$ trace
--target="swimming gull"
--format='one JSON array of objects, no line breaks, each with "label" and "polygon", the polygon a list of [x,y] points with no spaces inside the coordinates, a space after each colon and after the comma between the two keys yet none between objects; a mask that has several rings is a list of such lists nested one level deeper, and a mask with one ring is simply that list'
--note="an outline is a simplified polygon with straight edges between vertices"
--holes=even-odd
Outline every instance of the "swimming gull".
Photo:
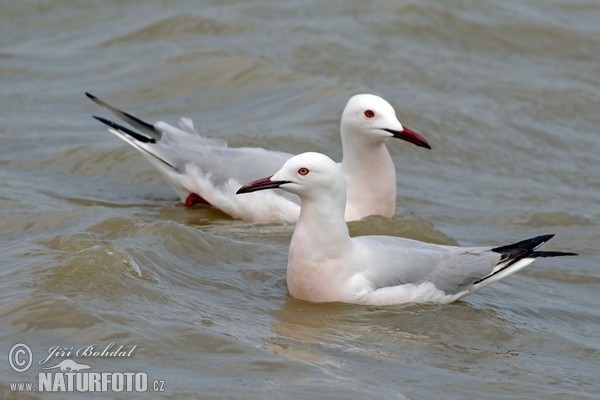
[{"label": "swimming gull", "polygon": [[287,272],[287,286],[292,297],[311,302],[341,302],[374,305],[386,305],[410,303],[450,303],[520,270],[533,262],[536,257],[548,257],[574,255],[574,253],[536,251],[539,247],[554,235],[544,235],[501,247],[464,247],[437,245],[399,237],[385,236],[366,236],[350,237],[344,215],[346,200],[346,185],[341,168],[327,156],[317,153],[304,153],[288,160],[281,169],[272,176],[248,183],[238,190],[238,194],[278,188],[297,195],[301,198],[301,212],[290,243]]},{"label": "swimming gull", "polygon": [[[279,169],[293,154],[253,147],[228,147],[224,141],[202,137],[196,133],[190,119],[181,119],[181,129],[161,121],[151,124],[110,105],[91,94],[85,93],[88,97],[133,127],[136,131],[104,118],[95,116],[97,120],[109,126],[108,130],[137,149],[149,159],[155,167],[165,175],[186,206],[201,203],[211,205],[236,218],[257,222],[296,221],[300,211],[298,198],[281,191],[257,193],[242,201],[235,194],[236,189],[243,183]],[[394,216],[396,203],[396,173],[393,161],[385,145],[388,138],[399,138],[424,148],[431,149],[427,141],[419,134],[403,126],[398,120],[392,106],[382,98],[368,93],[352,96],[343,111],[340,130],[343,152],[341,167],[347,183],[348,199],[345,215],[347,221],[358,220],[370,215]]]}]

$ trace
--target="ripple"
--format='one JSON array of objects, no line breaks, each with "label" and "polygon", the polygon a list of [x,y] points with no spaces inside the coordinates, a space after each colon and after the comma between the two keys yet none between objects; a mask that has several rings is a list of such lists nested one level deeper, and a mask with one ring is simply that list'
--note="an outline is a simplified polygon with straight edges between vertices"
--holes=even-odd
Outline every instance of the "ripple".
[{"label": "ripple", "polygon": [[186,36],[211,35],[242,34],[252,28],[253,25],[247,22],[241,23],[229,24],[224,22],[198,16],[184,14],[180,14],[172,17],[168,17],[148,25],[131,33],[120,36],[100,44],[101,48],[125,43],[136,42],[143,42],[155,40],[164,40],[168,38],[172,39]]},{"label": "ripple", "polygon": [[349,229],[352,236],[371,235],[381,235],[398,236],[433,243],[448,245],[457,245],[456,241],[437,229],[432,223],[424,219],[412,216],[407,217],[396,215],[394,217],[388,218],[377,216],[372,216],[359,221],[349,223]]},{"label": "ripple", "polygon": [[535,227],[587,227],[593,225],[593,221],[585,217],[564,212],[534,212],[528,213],[520,214],[508,219],[509,224],[514,224]]}]

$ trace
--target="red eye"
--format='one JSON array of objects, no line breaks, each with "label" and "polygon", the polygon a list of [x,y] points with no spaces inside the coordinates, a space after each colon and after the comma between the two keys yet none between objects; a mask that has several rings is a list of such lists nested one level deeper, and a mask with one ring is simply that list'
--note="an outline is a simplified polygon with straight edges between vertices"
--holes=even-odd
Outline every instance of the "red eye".
[{"label": "red eye", "polygon": [[374,111],[373,111],[369,109],[367,110],[365,110],[364,113],[365,117],[369,118],[373,118],[375,115]]},{"label": "red eye", "polygon": [[310,172],[308,168],[303,167],[298,170],[298,174],[302,176],[305,176]]}]

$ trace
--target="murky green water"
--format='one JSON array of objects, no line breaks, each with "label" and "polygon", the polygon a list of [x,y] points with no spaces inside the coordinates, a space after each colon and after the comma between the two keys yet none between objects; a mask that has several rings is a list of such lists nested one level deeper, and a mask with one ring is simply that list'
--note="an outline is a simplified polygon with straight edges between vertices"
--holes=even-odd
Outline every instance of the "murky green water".
[{"label": "murky green water", "polygon": [[[164,381],[163,398],[408,399],[597,398],[600,318],[599,238],[600,155],[600,4],[596,1],[463,1],[273,2],[116,1],[92,2],[63,0],[0,3],[0,158],[1,328],[1,398],[46,398],[48,393],[11,393],[10,382],[38,382],[39,363],[54,345],[77,350],[88,345],[136,347],[131,357],[70,357],[100,372],[144,371],[150,381]],[[398,171],[398,214],[392,221],[377,217],[351,224],[353,234],[385,233],[438,242],[471,245],[502,244],[545,233],[558,234],[546,248],[580,252],[580,257],[541,260],[521,273],[449,306],[373,307],[305,304],[286,295],[285,270],[292,225],[256,225],[230,219],[218,211],[203,208],[185,209],[157,172],[136,152],[107,132],[89,116],[102,112],[83,95],[87,90],[141,117],[175,123],[181,115],[191,117],[202,134],[227,140],[232,145],[264,146],[289,152],[320,151],[341,159],[338,126],[342,108],[351,95],[361,92],[377,93],[393,103],[403,124],[425,135],[434,148],[430,152],[399,142],[389,143]],[[6,357],[15,343],[26,343],[33,352],[33,366],[24,373],[14,372]],[[71,394],[71,398],[131,398],[131,392]],[[53,366],[66,357],[53,357]]]}]

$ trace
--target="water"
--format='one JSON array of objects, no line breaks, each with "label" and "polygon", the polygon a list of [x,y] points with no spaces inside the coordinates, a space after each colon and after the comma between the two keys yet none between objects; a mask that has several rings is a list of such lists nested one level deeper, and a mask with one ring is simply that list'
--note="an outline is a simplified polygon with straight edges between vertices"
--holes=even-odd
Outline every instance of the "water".
[{"label": "water", "polygon": [[[11,393],[9,382],[34,382],[50,347],[137,346],[131,358],[71,358],[98,371],[142,371],[165,384],[163,398],[402,399],[600,398],[598,381],[600,338],[599,206],[600,3],[596,1],[374,1],[370,2],[306,1],[293,3],[162,1],[133,2],[60,0],[0,2],[0,78],[2,82],[0,139],[2,280],[0,392],[3,398],[44,398],[48,393]],[[286,293],[285,266],[292,225],[256,225],[233,220],[217,211],[204,208],[184,209],[159,175],[140,155],[104,130],[90,115],[103,112],[82,94],[86,90],[143,118],[176,122],[180,116],[192,117],[200,133],[227,140],[231,145],[258,145],[294,153],[316,150],[341,158],[338,129],[342,107],[353,93],[379,93],[394,105],[403,124],[423,134],[434,147],[431,152],[398,142],[388,144],[398,167],[398,214],[392,221],[373,217],[350,225],[353,234],[388,233],[437,242],[467,245],[503,244],[543,233],[558,234],[546,248],[580,252],[580,257],[543,259],[526,270],[449,306],[367,307],[340,304],[316,305],[293,300]],[[8,367],[6,355],[18,341],[31,346],[35,365],[19,374]],[[130,393],[85,393],[69,397],[130,398]],[[66,357],[54,357],[52,366]]]}]

